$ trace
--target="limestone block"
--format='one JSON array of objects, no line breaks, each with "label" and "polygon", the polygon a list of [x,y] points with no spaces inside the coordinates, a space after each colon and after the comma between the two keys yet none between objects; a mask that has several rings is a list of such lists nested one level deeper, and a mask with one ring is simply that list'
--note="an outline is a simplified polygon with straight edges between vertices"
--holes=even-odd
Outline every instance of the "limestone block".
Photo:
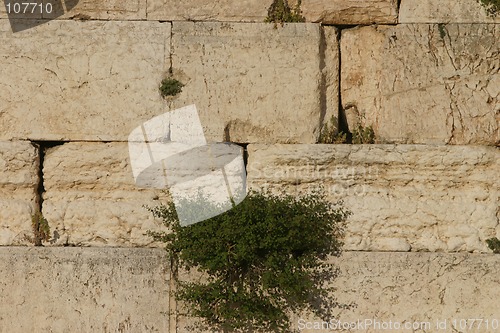
[{"label": "limestone block", "polygon": [[[153,20],[180,21],[214,21],[237,22],[264,22],[268,14],[268,9],[273,2],[270,0],[253,0],[241,2],[226,0],[209,1],[205,0],[187,1],[180,3],[174,0],[148,0],[148,19]],[[320,22],[326,24],[360,24],[383,23],[397,23],[397,0],[371,0],[367,1],[351,0],[303,0],[301,5],[302,13],[307,22]],[[294,1],[289,1],[290,5],[295,5]]]},{"label": "limestone block", "polygon": [[43,18],[53,18],[55,13],[66,13],[58,17],[60,19],[79,19],[86,20],[91,19],[114,20],[146,20],[146,0],[127,0],[123,1],[113,0],[109,1],[87,0],[80,0],[73,6],[69,10],[67,3],[76,1],[65,1],[65,8],[61,8],[61,3],[57,1],[52,14],[45,13]]},{"label": "limestone block", "polygon": [[325,112],[322,120],[322,124],[328,124],[328,126],[335,126],[338,130],[338,116],[339,94],[339,81],[340,61],[338,35],[338,30],[332,26],[324,26],[322,31],[324,38],[322,47],[324,50],[324,54],[322,66],[323,80],[323,88],[321,97],[322,109],[324,108]]},{"label": "limestone block", "polygon": [[8,20],[0,20],[0,57],[2,61],[0,74],[0,139],[65,140],[126,141],[130,132],[144,121],[166,111],[158,91],[158,87],[169,56],[170,24],[155,22],[74,21],[56,20],[15,34],[11,32]]},{"label": "limestone block", "polygon": [[154,207],[162,203],[167,203],[168,196],[163,190],[141,189],[136,186],[131,169],[127,143],[69,143],[49,149],[45,155],[43,171],[44,175],[43,213],[53,232],[51,243],[58,245],[66,244],[84,246],[157,246],[146,233],[149,230],[163,230],[160,221],[154,219],[152,215],[143,205]]},{"label": "limestone block", "polygon": [[477,24],[403,24],[396,26],[372,26],[343,30],[341,41],[342,67],[341,71],[342,101],[344,109],[356,108],[363,119],[365,125],[372,125],[380,142],[442,144],[498,144],[500,140],[499,124],[500,120],[500,56],[500,29],[499,25]]},{"label": "limestone block", "polygon": [[328,198],[333,202],[341,199],[353,214],[349,219],[346,228],[345,250],[365,251],[466,251],[489,252],[485,240],[492,237],[500,237],[500,210],[499,206],[500,186],[500,152],[497,148],[484,146],[365,145],[249,145],[248,177],[250,188],[269,188],[294,194],[303,193],[322,186]]},{"label": "limestone block", "polygon": [[192,0],[179,2],[175,0],[147,0],[147,16],[149,20],[182,21],[224,21],[228,22],[232,21],[251,22],[263,22],[267,16],[267,11],[272,1],[264,0],[253,0],[243,1],[221,0],[212,1],[202,0]]},{"label": "limestone block", "polygon": [[39,170],[39,154],[38,149],[28,142],[8,142],[0,141],[0,245],[15,245],[28,244],[27,236],[32,236],[31,221],[32,214],[36,211],[37,207],[38,196],[37,191],[39,183],[38,168]]},{"label": "limestone block", "polygon": [[324,24],[341,24],[346,25],[369,24],[377,23],[382,24],[386,24],[397,23],[398,15],[398,5],[396,0],[371,0],[367,1],[351,0],[303,0],[301,6],[304,15],[307,21],[314,22],[320,22]]},{"label": "limestone block", "polygon": [[43,332],[121,332],[125,333],[142,332],[168,332],[169,322],[169,269],[165,251],[160,249],[139,249],[53,248],[16,248],[2,247],[0,251],[0,270],[2,277],[0,281],[0,298],[7,301],[0,304],[0,333]]},{"label": "limestone block", "polygon": [[173,22],[172,59],[174,71],[185,85],[182,92],[170,101],[170,108],[174,109],[187,105],[196,104],[207,141],[257,142],[282,143],[288,142],[307,143],[314,143],[318,134],[321,113],[320,88],[322,73],[320,66],[320,26],[316,24],[287,24],[283,27],[274,28],[272,24],[258,23],[216,23]]},{"label": "limestone block", "polygon": [[[35,11],[31,5],[27,9],[27,14],[16,14],[14,18],[37,18],[52,19],[56,18],[61,19],[75,19],[86,20],[91,19],[114,20],[146,20],[146,0],[133,0],[119,1],[115,0],[109,1],[83,0],[69,0],[63,1],[45,0],[43,1],[37,1],[38,4],[42,4],[42,10],[37,7]],[[7,9],[3,3],[0,7],[0,18],[8,18]],[[24,5],[21,10],[24,11]],[[47,7],[48,4],[53,6]],[[30,13],[33,9],[34,13]]]},{"label": "limestone block", "polygon": [[487,14],[487,12],[478,0],[450,0],[445,2],[441,1],[425,0],[413,1],[415,0],[402,0],[400,5],[399,18],[399,23],[500,23],[500,15],[493,16]]},{"label": "limestone block", "polygon": [[[302,315],[293,318],[293,327],[305,333],[356,332],[444,332],[465,331],[462,319],[477,332],[493,332],[491,322],[496,327],[500,313],[500,289],[496,287],[500,281],[500,277],[497,273],[498,257],[494,255],[427,253],[409,253],[345,252],[341,257],[331,262],[340,269],[339,277],[329,284],[336,289],[331,297],[341,304],[349,304],[356,305],[348,309],[334,309],[332,316],[327,321],[333,320],[324,326],[319,318],[309,317]],[[339,329],[338,324],[352,325],[350,330]],[[318,329],[307,329],[306,324],[311,328],[315,325]],[[469,319],[479,317],[476,321]],[[478,324],[482,318],[482,326]]]}]

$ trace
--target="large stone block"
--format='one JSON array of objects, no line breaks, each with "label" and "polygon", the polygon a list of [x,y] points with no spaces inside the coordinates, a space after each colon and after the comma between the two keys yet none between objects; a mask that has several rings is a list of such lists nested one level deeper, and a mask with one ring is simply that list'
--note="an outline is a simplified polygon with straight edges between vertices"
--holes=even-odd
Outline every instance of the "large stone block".
[{"label": "large stone block", "polygon": [[0,298],[7,301],[0,304],[0,333],[46,332],[112,332],[135,333],[169,332],[169,269],[165,251],[158,249],[121,249],[61,248],[18,248],[2,247],[0,251]]},{"label": "large stone block", "polygon": [[0,245],[18,245],[30,243],[26,237],[32,236],[31,221],[31,217],[36,211],[38,206],[39,166],[39,154],[38,149],[28,142],[4,142],[0,141]]},{"label": "large stone block", "polygon": [[[35,18],[33,17],[48,19],[58,18],[59,19],[74,19],[87,20],[91,19],[108,20],[146,20],[146,0],[129,0],[121,1],[113,0],[109,1],[83,0],[49,1],[43,1],[42,9],[38,7],[33,8],[31,5],[27,7],[27,15],[23,15],[24,10],[24,6],[21,7],[21,13],[15,14],[15,18]],[[0,18],[8,18],[7,9],[2,2],[0,6]],[[42,3],[41,1],[37,1],[38,5]],[[52,5],[49,8],[48,4]],[[14,9],[11,6],[11,11]]]},{"label": "large stone block", "polygon": [[248,180],[250,187],[257,188],[268,187],[275,190],[284,190],[290,193],[304,193],[322,185],[330,201],[344,200],[346,207],[354,214],[347,220],[345,250],[378,251],[466,251],[489,252],[485,240],[491,237],[500,237],[500,210],[499,206],[500,186],[500,152],[497,148],[476,146],[374,145],[249,145]]},{"label": "large stone block", "polygon": [[372,26],[343,30],[341,40],[341,80],[343,109],[357,112],[365,125],[372,125],[380,142],[455,144],[498,144],[500,140],[499,124],[500,120],[500,55],[500,26],[493,24],[447,24],[405,24],[396,26]]},{"label": "large stone block", "polygon": [[500,15],[489,15],[485,9],[481,4],[479,0],[451,0],[445,1],[421,0],[417,1],[413,0],[402,0],[400,5],[399,18],[399,23],[500,23]]},{"label": "large stone block", "polygon": [[[463,327],[468,327],[477,332],[494,332],[498,328],[500,312],[500,290],[497,286],[500,281],[500,277],[497,273],[498,257],[494,255],[423,253],[398,253],[344,252],[340,258],[331,262],[341,270],[338,278],[328,284],[336,290],[331,297],[341,304],[349,304],[356,305],[348,309],[335,309],[325,324],[318,318],[301,315],[293,318],[294,327],[305,333],[355,332],[456,332],[468,331]],[[343,325],[352,329],[341,329]]]},{"label": "large stone block", "polygon": [[371,0],[367,1],[351,0],[303,0],[301,8],[307,21],[316,22],[320,22],[324,24],[339,24],[346,25],[369,24],[377,23],[382,24],[389,24],[397,23],[398,15],[398,5],[396,0]]},{"label": "large stone block", "polygon": [[[157,20],[180,21],[184,20],[199,21],[252,22],[264,22],[268,14],[268,10],[273,0],[254,0],[241,2],[226,0],[209,1],[205,0],[191,0],[180,3],[174,0],[148,0],[148,19]],[[301,5],[302,13],[307,22],[320,22],[326,24],[355,24],[388,23],[396,23],[398,14],[397,1],[393,0],[371,0],[367,1],[349,0],[303,0]],[[295,1],[289,1],[290,5],[295,6]]]},{"label": "large stone block", "polygon": [[191,104],[197,104],[201,121],[208,141],[315,143],[319,130],[321,111],[320,87],[323,76],[321,65],[320,49],[321,39],[320,26],[316,24],[288,24],[276,28],[271,24],[215,23],[173,22],[172,61],[174,71],[185,85],[181,94],[170,101],[170,108],[176,108]]},{"label": "large stone block", "polygon": [[168,196],[163,190],[141,189],[135,185],[128,154],[128,147],[126,143],[68,143],[51,149],[46,152],[43,169],[45,193],[43,195],[43,213],[50,225],[53,235],[52,243],[57,245],[108,246],[154,246],[153,239],[145,234],[149,230],[162,230],[162,226],[143,205],[154,207],[167,202]]},{"label": "large stone block", "polygon": [[157,22],[121,22],[56,20],[15,34],[11,32],[8,20],[0,20],[0,57],[2,61],[0,72],[0,139],[64,140],[125,141],[132,129],[154,116],[166,111],[158,90],[163,71],[170,66],[169,58],[170,33],[171,25]]}]

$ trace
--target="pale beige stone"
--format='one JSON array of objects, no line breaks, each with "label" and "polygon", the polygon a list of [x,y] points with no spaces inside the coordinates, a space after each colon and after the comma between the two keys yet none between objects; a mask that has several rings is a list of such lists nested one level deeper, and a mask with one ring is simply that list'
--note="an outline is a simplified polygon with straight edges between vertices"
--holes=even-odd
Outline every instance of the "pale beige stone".
[{"label": "pale beige stone", "polygon": [[0,298],[5,301],[0,303],[0,327],[2,332],[22,333],[29,332],[168,332],[169,324],[169,269],[165,251],[160,249],[121,249],[61,248],[20,248],[2,247],[0,251],[0,270],[2,278],[0,285]]},{"label": "pale beige stone", "polygon": [[[185,20],[198,21],[254,22],[264,22],[268,14],[268,10],[273,1],[253,0],[240,2],[227,0],[207,1],[208,0],[185,1],[180,3],[174,0],[149,0],[147,4],[148,8],[148,20],[185,21]],[[302,14],[308,22],[320,22],[326,24],[360,24],[383,23],[396,23],[398,14],[396,0],[371,0],[367,1],[351,0],[336,0],[332,1],[322,0],[303,0],[301,6]],[[295,5],[295,1],[289,1],[291,6]]]},{"label": "pale beige stone", "polygon": [[421,0],[402,0],[399,12],[399,22],[402,23],[500,23],[500,15],[489,15],[485,9],[478,0],[451,0],[447,1]]},{"label": "pale beige stone", "polygon": [[330,201],[344,200],[345,206],[354,214],[349,218],[346,228],[345,250],[377,251],[466,251],[489,252],[485,239],[500,236],[499,220],[500,214],[499,202],[500,190],[500,151],[495,147],[464,146],[381,145],[248,145],[249,159],[247,170],[249,187],[254,188],[268,188],[293,194],[305,193],[321,186]]},{"label": "pale beige stone", "polygon": [[251,0],[243,1],[221,0],[212,1],[202,0],[190,0],[181,2],[174,0],[147,0],[147,16],[148,20],[183,21],[220,21],[263,22],[267,16],[267,11],[272,1],[264,0]]},{"label": "pale beige stone", "polygon": [[323,119],[322,124],[335,127],[335,131],[338,131],[338,120],[339,90],[339,80],[340,62],[338,35],[339,33],[335,27],[329,26],[324,26],[322,31],[323,37],[321,48],[321,52],[325,55],[321,55],[322,81],[322,86],[320,98],[321,106],[321,110],[324,110],[321,115]]},{"label": "pale beige stone", "polygon": [[341,72],[342,102],[344,108],[356,108],[362,117],[365,126],[372,125],[380,142],[444,144],[499,144],[500,104],[498,100],[500,93],[500,44],[496,42],[500,37],[499,25],[473,24],[450,24],[446,25],[428,24],[403,24],[396,26],[372,26],[343,30],[341,42],[342,66]]},{"label": "pale beige stone", "polygon": [[[146,10],[147,0],[109,0],[105,1],[93,0],[80,0],[78,1],[72,0],[70,1],[63,1],[65,7],[61,8],[57,2],[52,14],[44,13],[43,18],[53,18],[55,13],[64,13],[64,15],[59,16],[58,19],[79,19],[86,20],[90,19],[117,20],[146,20]],[[78,4],[73,5],[75,2]]]},{"label": "pale beige stone", "polygon": [[[492,320],[497,325],[498,311],[500,304],[500,288],[496,288],[500,281],[500,277],[497,273],[498,255],[423,253],[409,253],[345,252],[340,258],[330,261],[340,269],[340,275],[328,285],[335,288],[335,292],[330,296],[339,303],[356,305],[348,309],[334,309],[331,317],[325,320],[333,322],[329,329],[303,329],[299,332],[311,333],[348,332],[332,326],[340,322],[352,324],[356,329],[348,331],[371,332],[442,332],[467,331],[459,327],[461,318],[477,332],[492,332]],[[293,318],[294,328],[302,328],[298,324],[321,325],[321,319],[310,316],[300,315]],[[392,325],[393,329],[381,329],[386,325]],[[362,325],[370,322],[372,319],[372,325]],[[473,321],[476,316],[480,320]],[[482,326],[478,326],[482,318]]]},{"label": "pale beige stone", "polygon": [[208,141],[257,142],[288,142],[311,143],[316,141],[320,123],[320,86],[322,75],[320,64],[320,26],[316,24],[286,24],[282,27],[276,28],[271,24],[259,23],[215,23],[173,22],[172,54],[173,69],[177,71],[180,79],[185,85],[183,91],[170,102],[170,108],[176,108],[195,103]]},{"label": "pale beige stone", "polygon": [[37,191],[39,183],[39,153],[37,148],[28,142],[8,142],[0,141],[0,245],[13,245],[30,244],[26,236],[32,236],[31,221],[32,214],[37,210],[38,204],[38,196]]},{"label": "pale beige stone", "polygon": [[386,24],[397,23],[398,15],[398,5],[396,0],[370,0],[366,1],[354,0],[303,0],[301,6],[303,14],[307,21],[314,22],[320,22],[324,24],[343,24],[347,25],[368,24],[378,23],[379,24]]},{"label": "pale beige stone", "polygon": [[168,202],[168,194],[162,190],[140,189],[135,184],[131,168],[127,143],[68,143],[61,146],[52,148],[47,151],[44,161],[44,186],[46,191],[43,195],[43,212],[53,232],[52,244],[59,245],[98,246],[159,246],[145,233],[149,230],[156,231],[165,229],[143,205],[154,207]]},{"label": "pale beige stone", "polygon": [[170,24],[155,22],[73,21],[56,20],[15,34],[11,32],[8,20],[0,20],[0,56],[2,63],[0,70],[0,139],[65,140],[126,141],[130,132],[144,121],[167,111],[158,91],[159,82],[169,66]]}]

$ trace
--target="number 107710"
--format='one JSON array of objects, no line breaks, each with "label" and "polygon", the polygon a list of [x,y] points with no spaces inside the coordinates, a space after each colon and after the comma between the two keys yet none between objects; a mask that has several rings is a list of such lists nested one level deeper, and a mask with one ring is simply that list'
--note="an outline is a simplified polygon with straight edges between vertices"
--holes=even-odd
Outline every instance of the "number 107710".
[{"label": "number 107710", "polygon": [[33,14],[38,13],[42,14],[46,13],[49,14],[53,12],[53,7],[50,2],[45,4],[34,2],[23,2],[19,3],[18,2],[14,3],[5,3],[7,14]]}]

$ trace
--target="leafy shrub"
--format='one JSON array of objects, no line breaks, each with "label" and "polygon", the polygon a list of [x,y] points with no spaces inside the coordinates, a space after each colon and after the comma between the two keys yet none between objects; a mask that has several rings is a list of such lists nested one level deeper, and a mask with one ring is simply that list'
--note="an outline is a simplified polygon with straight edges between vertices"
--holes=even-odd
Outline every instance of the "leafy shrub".
[{"label": "leafy shrub", "polygon": [[478,0],[483,6],[486,10],[489,15],[492,16],[496,16],[500,11],[500,0]]},{"label": "leafy shrub", "polygon": [[268,9],[268,15],[265,22],[278,23],[282,24],[285,23],[290,23],[305,22],[305,18],[302,16],[300,7],[301,1],[299,0],[294,8],[291,8],[287,0],[274,0],[270,7]]},{"label": "leafy shrub", "polygon": [[500,240],[497,238],[491,238],[486,240],[487,243],[489,248],[495,253],[498,254],[500,254]]},{"label": "leafy shrub", "polygon": [[324,282],[335,277],[337,272],[333,266],[323,263],[328,257],[340,254],[344,222],[350,213],[343,208],[341,203],[330,204],[319,192],[296,198],[288,195],[275,195],[268,193],[251,192],[239,205],[224,213],[199,223],[185,227],[180,226],[173,203],[148,209],[161,220],[172,232],[149,232],[155,240],[164,242],[173,261],[186,269],[195,269],[209,276],[205,282],[179,282],[176,298],[189,304],[190,314],[202,319],[202,323],[215,330],[226,332],[289,332],[289,311],[311,310],[316,314],[326,317],[334,306],[340,306],[332,300],[329,288],[321,288]]},{"label": "leafy shrub", "polygon": [[174,96],[182,92],[182,88],[185,86],[181,82],[173,78],[169,77],[162,80],[159,89],[162,96],[162,97],[173,96]]}]

